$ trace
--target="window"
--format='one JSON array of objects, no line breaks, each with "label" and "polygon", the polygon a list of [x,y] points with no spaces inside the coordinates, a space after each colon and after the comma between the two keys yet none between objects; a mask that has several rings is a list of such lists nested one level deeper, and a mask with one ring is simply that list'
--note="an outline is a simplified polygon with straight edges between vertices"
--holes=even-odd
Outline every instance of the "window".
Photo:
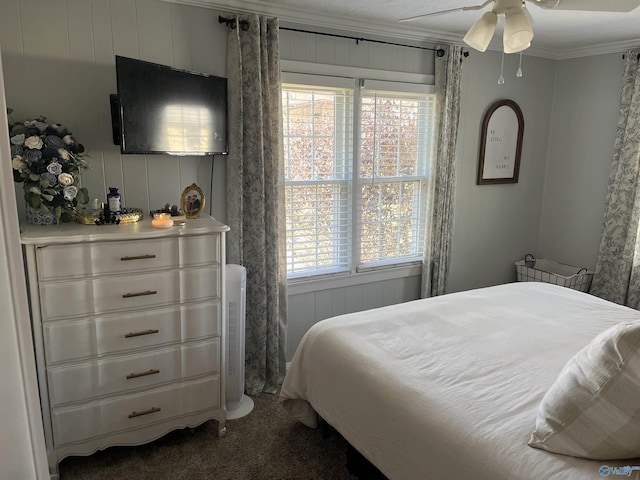
[{"label": "window", "polygon": [[287,245],[287,269],[289,278],[341,272],[356,272],[378,267],[422,260],[424,242],[428,184],[434,139],[434,98],[429,86],[299,75],[289,75],[297,81],[282,85]]}]

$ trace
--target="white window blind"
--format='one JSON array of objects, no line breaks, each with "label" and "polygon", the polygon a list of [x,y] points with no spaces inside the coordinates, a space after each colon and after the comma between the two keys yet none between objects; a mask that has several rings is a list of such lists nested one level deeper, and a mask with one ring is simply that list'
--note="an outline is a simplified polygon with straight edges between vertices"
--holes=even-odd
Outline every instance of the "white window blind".
[{"label": "white window blind", "polygon": [[282,86],[287,232],[287,266],[289,278],[340,272],[352,272],[423,259],[428,187],[434,140],[434,99],[431,86],[352,80],[349,84],[360,88],[347,87],[343,78],[288,75],[289,83]]},{"label": "white window blind", "polygon": [[358,233],[360,239],[358,269],[389,263],[421,259],[423,255],[429,167],[433,151],[434,131],[433,127],[434,103],[433,95],[369,90],[363,89],[361,93],[360,152],[358,183],[359,202]]},{"label": "white window blind", "polygon": [[329,273],[350,270],[351,228],[351,193],[353,126],[353,89],[322,87],[310,88],[284,84],[282,89],[283,109],[283,132],[284,138],[287,247],[287,267],[289,276],[296,276],[312,273]]}]

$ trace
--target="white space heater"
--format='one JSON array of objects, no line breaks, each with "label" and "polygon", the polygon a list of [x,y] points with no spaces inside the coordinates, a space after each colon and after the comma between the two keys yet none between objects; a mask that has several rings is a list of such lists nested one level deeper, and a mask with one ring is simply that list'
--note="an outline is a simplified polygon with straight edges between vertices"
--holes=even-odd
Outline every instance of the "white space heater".
[{"label": "white space heater", "polygon": [[227,418],[232,419],[243,417],[251,412],[254,406],[252,399],[244,394],[245,374],[245,326],[246,304],[246,269],[240,265],[230,264],[225,268],[226,282],[227,313],[226,317],[227,323],[226,333],[227,337],[226,388],[226,396]]}]

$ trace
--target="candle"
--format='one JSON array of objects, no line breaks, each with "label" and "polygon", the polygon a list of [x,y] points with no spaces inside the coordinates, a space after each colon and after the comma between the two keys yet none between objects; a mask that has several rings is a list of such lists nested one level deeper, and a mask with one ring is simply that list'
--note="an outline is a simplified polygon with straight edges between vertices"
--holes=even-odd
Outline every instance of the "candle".
[{"label": "candle", "polygon": [[170,214],[164,213],[158,213],[153,215],[152,226],[155,228],[169,228],[173,226],[173,221]]}]

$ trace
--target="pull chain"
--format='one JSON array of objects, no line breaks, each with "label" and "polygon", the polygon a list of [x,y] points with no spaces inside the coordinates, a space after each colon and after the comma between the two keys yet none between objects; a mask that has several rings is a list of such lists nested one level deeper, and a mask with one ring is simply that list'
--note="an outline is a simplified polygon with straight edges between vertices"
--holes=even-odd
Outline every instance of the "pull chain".
[{"label": "pull chain", "polygon": [[501,66],[500,75],[498,79],[498,83],[499,85],[503,85],[505,83],[503,75],[504,61],[504,51],[502,54]]},{"label": "pull chain", "polygon": [[519,67],[516,74],[517,77],[520,78],[523,76],[522,67],[521,69],[522,61],[522,51],[520,51],[519,66]]}]

